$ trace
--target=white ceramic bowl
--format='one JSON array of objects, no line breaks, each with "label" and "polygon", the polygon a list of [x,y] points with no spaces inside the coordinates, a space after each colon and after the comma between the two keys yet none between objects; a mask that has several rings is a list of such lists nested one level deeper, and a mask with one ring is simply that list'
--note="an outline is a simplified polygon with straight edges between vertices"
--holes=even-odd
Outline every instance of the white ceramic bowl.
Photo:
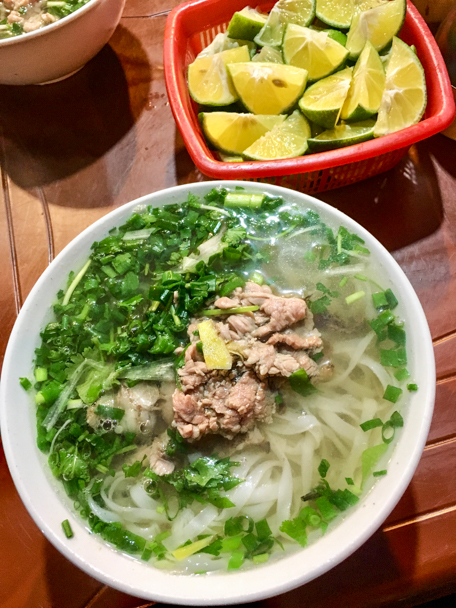
[{"label": "white ceramic bowl", "polygon": [[68,16],[38,30],[8,39],[0,40],[0,84],[20,85],[41,84],[61,79],[72,74],[81,68],[101,50],[111,37],[121,17],[125,0],[90,0],[87,4]]},{"label": "white ceramic bowl", "polygon": [[[108,585],[136,596],[174,604],[195,605],[222,605],[259,600],[292,589],[317,577],[342,561],[364,543],[379,527],[399,500],[409,483],[422,453],[432,416],[435,392],[435,368],[432,344],[427,323],[417,296],[403,272],[387,250],[367,231],[339,211],[307,195],[270,185],[241,182],[206,182],[175,187],[143,197],[112,212],[88,228],[63,250],[40,278],[25,302],[11,335],[5,358],[1,386],[1,426],[4,449],[15,484],[25,505],[37,524],[50,541],[69,559],[86,572]],[[35,412],[29,396],[20,386],[18,378],[32,374],[34,350],[39,344],[39,330],[52,318],[49,311],[58,290],[65,286],[69,270],[81,268],[87,258],[92,242],[104,238],[110,229],[124,222],[138,204],[162,205],[186,200],[189,191],[200,197],[217,185],[232,188],[238,186],[279,196],[291,202],[303,201],[305,205],[362,237],[389,277],[389,284],[400,301],[399,313],[406,323],[409,360],[408,366],[419,383],[419,391],[411,394],[409,409],[414,415],[404,414],[405,424],[399,433],[386,476],[379,479],[373,488],[345,518],[322,538],[308,547],[270,563],[241,572],[203,576],[172,575],[113,550],[95,535],[89,534],[84,523],[71,511],[71,502],[47,470],[46,459],[37,449],[35,439]],[[68,518],[71,522],[75,537],[67,541],[62,531],[61,522]]]}]

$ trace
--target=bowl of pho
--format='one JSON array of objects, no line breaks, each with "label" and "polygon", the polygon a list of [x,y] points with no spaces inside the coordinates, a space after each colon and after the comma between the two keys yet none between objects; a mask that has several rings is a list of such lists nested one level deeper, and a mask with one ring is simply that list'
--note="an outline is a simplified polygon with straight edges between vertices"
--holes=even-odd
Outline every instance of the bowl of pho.
[{"label": "bowl of pho", "polygon": [[230,181],[183,185],[153,193],[113,211],[83,232],[59,254],[35,285],[18,316],[6,352],[1,385],[1,431],[7,460],[21,499],[44,534],[71,561],[102,582],[136,596],[175,604],[219,605],[260,600],[302,585],[340,563],[376,531],[402,496],[419,461],[431,421],[435,388],[435,366],[429,329],[416,293],[395,260],[369,232],[339,211],[307,195],[271,185]]},{"label": "bowl of pho", "polygon": [[108,41],[120,20],[125,0],[30,0],[0,0],[0,84],[22,85],[35,84],[44,84],[62,79],[76,72],[95,56]]}]

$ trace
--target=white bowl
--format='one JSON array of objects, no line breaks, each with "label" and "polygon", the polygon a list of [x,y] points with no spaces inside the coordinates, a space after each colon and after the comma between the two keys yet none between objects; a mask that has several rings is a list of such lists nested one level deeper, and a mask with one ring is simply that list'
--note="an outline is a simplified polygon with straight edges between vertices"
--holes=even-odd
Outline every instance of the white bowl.
[{"label": "white bowl", "polygon": [[59,80],[72,74],[81,68],[100,51],[110,38],[120,20],[126,0],[90,0],[87,4],[68,16],[38,30],[11,38],[0,40],[0,84],[18,85],[41,84]]},{"label": "white bowl", "polygon": [[[230,181],[191,184],[172,188],[143,197],[112,212],[88,228],[63,250],[43,274],[27,298],[12,332],[5,357],[1,386],[1,426],[3,443],[9,467],[18,491],[27,509],[47,538],[69,559],[86,572],[108,585],[135,596],[174,604],[195,605],[220,605],[255,601],[281,593],[306,583],[334,567],[357,549],[377,530],[399,500],[409,483],[422,453],[432,416],[435,392],[435,365],[431,339],[425,316],[415,292],[401,269],[384,247],[362,227],[339,211],[307,195],[271,185]],[[261,566],[241,572],[203,576],[178,575],[167,573],[113,550],[95,535],[89,534],[83,521],[73,514],[70,501],[48,471],[45,458],[36,447],[35,414],[29,395],[20,387],[18,377],[31,376],[35,348],[39,346],[39,331],[52,318],[49,311],[58,290],[64,286],[70,270],[81,268],[88,256],[91,244],[104,238],[110,229],[123,223],[138,204],[159,205],[182,202],[190,192],[200,197],[217,185],[231,188],[238,186],[279,196],[291,202],[301,202],[363,238],[372,255],[378,259],[389,279],[389,284],[400,301],[400,315],[406,323],[409,368],[419,384],[419,391],[410,395],[409,411],[414,415],[404,414],[405,424],[401,430],[388,465],[388,475],[380,478],[355,509],[350,510],[344,520],[307,548]],[[61,522],[69,517],[75,536],[67,541],[62,531]]]}]

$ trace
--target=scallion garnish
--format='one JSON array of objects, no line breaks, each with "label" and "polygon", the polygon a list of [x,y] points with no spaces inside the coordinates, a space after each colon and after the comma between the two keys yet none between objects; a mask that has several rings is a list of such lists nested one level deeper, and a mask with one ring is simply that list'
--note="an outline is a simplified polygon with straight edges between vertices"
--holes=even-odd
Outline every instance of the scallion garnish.
[{"label": "scallion garnish", "polygon": [[65,534],[66,538],[71,538],[75,535],[74,534],[68,519],[67,519],[62,522],[62,527]]}]

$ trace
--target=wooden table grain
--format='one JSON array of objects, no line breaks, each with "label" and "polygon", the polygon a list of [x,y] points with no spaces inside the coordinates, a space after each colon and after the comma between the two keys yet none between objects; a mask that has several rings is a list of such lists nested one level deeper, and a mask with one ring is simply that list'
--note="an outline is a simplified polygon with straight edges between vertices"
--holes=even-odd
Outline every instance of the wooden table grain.
[{"label": "wooden table grain", "polygon": [[[2,361],[11,327],[31,287],[55,255],[87,226],[113,209],[137,197],[168,187],[200,180],[173,121],[166,94],[163,70],[162,46],[167,13],[179,0],[128,0],[124,15],[111,41],[83,70],[65,81],[43,87],[0,87],[0,357]],[[341,209],[371,231],[393,253],[417,292],[431,328],[437,364],[437,392],[434,417],[424,453],[409,488],[389,518],[365,545],[336,568],[307,585],[286,594],[258,603],[262,608],[316,608],[410,606],[456,591],[456,366],[456,142],[439,135],[413,146],[400,164],[388,172],[352,186],[320,194],[319,198]],[[36,527],[20,501],[9,474],[4,455],[0,449],[0,607],[5,608],[137,608],[151,604],[108,588],[79,570],[57,552]]]}]

